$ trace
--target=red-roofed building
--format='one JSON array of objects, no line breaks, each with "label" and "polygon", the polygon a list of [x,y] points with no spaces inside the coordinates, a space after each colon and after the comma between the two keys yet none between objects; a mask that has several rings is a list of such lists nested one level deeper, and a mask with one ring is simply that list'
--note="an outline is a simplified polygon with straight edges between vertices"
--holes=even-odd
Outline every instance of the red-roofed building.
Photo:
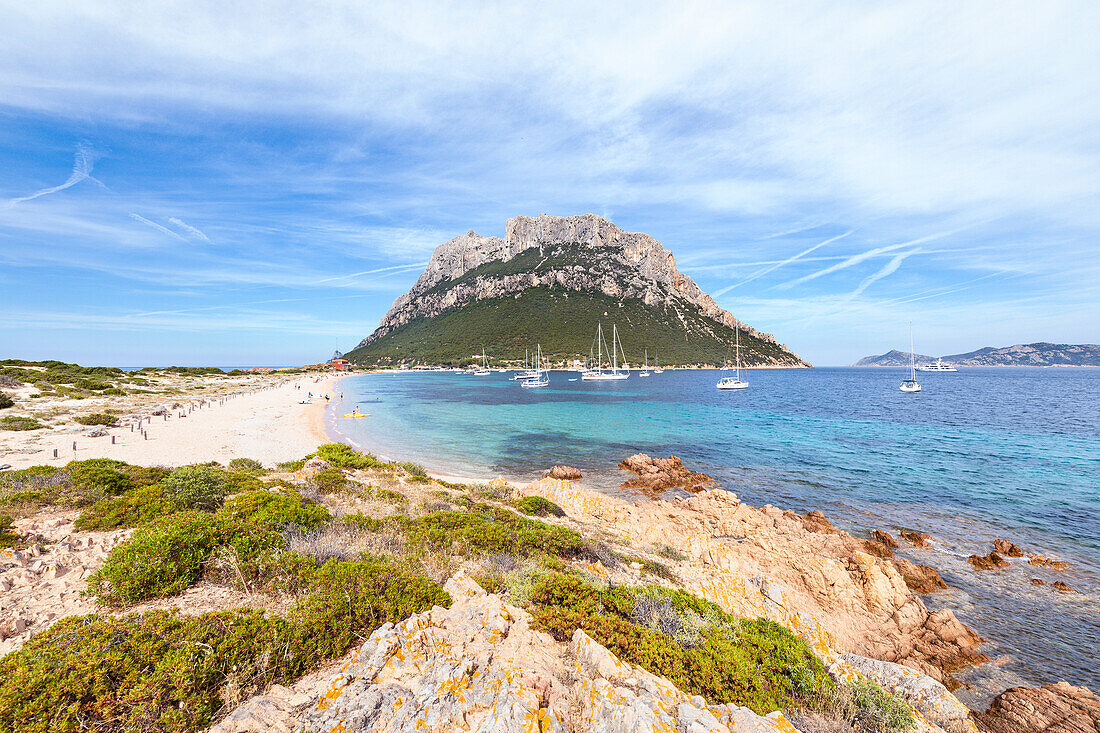
[{"label": "red-roofed building", "polygon": [[345,370],[349,369],[350,365],[346,359],[340,358],[334,358],[331,362],[332,369],[335,371],[340,370]]}]

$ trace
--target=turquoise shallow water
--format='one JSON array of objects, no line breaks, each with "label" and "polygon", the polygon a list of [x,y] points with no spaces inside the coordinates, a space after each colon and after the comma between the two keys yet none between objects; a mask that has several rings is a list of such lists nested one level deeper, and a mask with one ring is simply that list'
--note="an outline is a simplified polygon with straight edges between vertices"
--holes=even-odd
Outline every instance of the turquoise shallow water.
[{"label": "turquoise shallow water", "polygon": [[[581,467],[589,484],[614,494],[625,477],[614,465],[633,452],[681,456],[689,467],[712,475],[749,504],[824,511],[838,525],[855,532],[918,528],[939,538],[934,551],[905,551],[912,559],[938,567],[953,590],[925,598],[928,606],[948,605],[989,640],[986,651],[998,661],[970,674],[973,703],[1010,684],[1045,684],[1061,679],[1100,688],[1100,369],[965,369],[953,374],[920,374],[925,391],[911,396],[898,391],[902,369],[837,369],[747,371],[750,389],[738,392],[716,391],[717,371],[677,371],[612,383],[581,382],[573,372],[552,372],[550,388],[528,391],[498,372],[486,377],[438,373],[382,374],[345,378],[330,417],[333,429],[349,441],[386,456],[417,461],[438,472],[531,480],[556,462]],[[1071,572],[1057,576],[1019,562],[1007,571],[976,574],[964,560],[971,553],[985,554],[995,536],[1009,538],[1027,550],[1060,556],[1074,564]],[[1065,580],[1083,594],[1062,594],[1030,584],[1031,577]],[[338,419],[357,404],[372,417],[358,420]]]}]

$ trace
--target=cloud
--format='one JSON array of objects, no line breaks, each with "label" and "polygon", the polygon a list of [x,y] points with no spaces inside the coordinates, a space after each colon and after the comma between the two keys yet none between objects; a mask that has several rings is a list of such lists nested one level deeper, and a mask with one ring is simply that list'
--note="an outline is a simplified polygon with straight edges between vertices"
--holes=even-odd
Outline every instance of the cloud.
[{"label": "cloud", "polygon": [[42,189],[25,196],[9,199],[6,203],[6,208],[10,208],[18,204],[65,190],[85,180],[91,180],[103,186],[101,182],[91,176],[95,157],[94,151],[88,146],[83,144],[78,146],[75,154],[73,167],[69,178],[63,183],[57,186]]},{"label": "cloud", "polygon": [[764,268],[754,273],[747,278],[736,283],[723,288],[716,292],[713,297],[717,298],[734,289],[750,282],[781,267],[785,266],[822,247],[846,237],[854,232],[854,230],[850,230],[844,233],[825,240],[793,256]]},{"label": "cloud", "polygon": [[160,232],[183,242],[187,241],[184,237],[162,225],[145,218],[135,213],[130,212],[129,216],[134,220],[144,224]]},{"label": "cloud", "polygon": [[896,272],[907,258],[919,252],[919,248],[910,251],[901,253],[896,255],[884,266],[878,271],[864,279],[855,290],[850,293],[849,298],[855,298],[862,294],[870,285]]},{"label": "cloud", "polygon": [[175,217],[168,217],[167,221],[168,221],[194,238],[207,242],[211,242],[207,235],[197,228]]},{"label": "cloud", "polygon": [[880,255],[905,247],[945,237],[958,232],[961,229],[953,229],[898,244],[874,248],[851,256],[831,266],[810,274],[782,284],[777,287],[786,289],[853,266]]}]

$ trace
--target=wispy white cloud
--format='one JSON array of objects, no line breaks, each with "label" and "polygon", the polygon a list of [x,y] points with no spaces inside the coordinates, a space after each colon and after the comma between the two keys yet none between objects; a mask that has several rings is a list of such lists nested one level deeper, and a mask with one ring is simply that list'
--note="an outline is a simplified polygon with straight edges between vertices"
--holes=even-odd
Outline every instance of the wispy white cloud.
[{"label": "wispy white cloud", "polygon": [[914,245],[948,236],[957,233],[961,229],[950,230],[922,237],[898,244],[874,248],[851,256],[833,265],[810,274],[782,284],[777,287],[787,289],[835,272],[846,269],[883,254]]},{"label": "wispy white cloud", "polygon": [[74,158],[74,162],[71,174],[65,182],[59,185],[42,189],[28,195],[9,199],[7,201],[5,207],[10,208],[18,204],[62,191],[71,187],[85,180],[91,180],[101,185],[99,181],[91,176],[96,153],[88,146],[81,143],[77,148]]},{"label": "wispy white cloud", "polygon": [[182,242],[186,242],[187,240],[179,234],[158,223],[152,221],[135,213],[130,212],[129,215],[132,219],[148,226],[153,229],[176,239]]},{"label": "wispy white cloud", "polygon": [[713,297],[720,297],[729,291],[753,281],[779,268],[796,261],[808,254],[822,247],[839,240],[852,234],[854,230],[850,230],[844,233],[825,240],[797,254],[759,270],[745,279],[721,289],[716,292]]},{"label": "wispy white cloud", "polygon": [[171,223],[191,236],[195,238],[207,242],[211,241],[203,231],[175,217],[168,217],[167,221]]},{"label": "wispy white cloud", "polygon": [[855,298],[859,296],[869,287],[876,282],[885,278],[896,272],[907,258],[919,252],[919,248],[910,251],[897,254],[885,265],[880,269],[871,275],[865,278],[849,296],[851,298]]}]

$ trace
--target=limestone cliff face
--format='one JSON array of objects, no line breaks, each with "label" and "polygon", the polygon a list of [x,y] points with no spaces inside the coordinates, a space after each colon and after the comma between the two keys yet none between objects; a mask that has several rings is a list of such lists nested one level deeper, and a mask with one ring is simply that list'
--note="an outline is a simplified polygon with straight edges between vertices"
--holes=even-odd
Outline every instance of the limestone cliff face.
[{"label": "limestone cliff face", "polygon": [[[620,299],[637,299],[649,306],[663,306],[676,313],[689,305],[709,319],[785,349],[772,335],[758,332],[725,311],[690,278],[678,271],[673,254],[648,234],[623,231],[608,220],[593,214],[565,217],[546,216],[509,218],[504,238],[482,236],[471,231],[437,247],[427,267],[410,291],[397,299],[374,332],[359,344],[365,346],[415,319],[434,316],[475,301],[519,293],[531,287],[552,286],[568,290],[596,292]],[[530,255],[530,262],[520,267],[513,262],[521,255]],[[492,269],[483,267],[493,263],[506,265]],[[794,361],[806,365],[792,354]]]}]

